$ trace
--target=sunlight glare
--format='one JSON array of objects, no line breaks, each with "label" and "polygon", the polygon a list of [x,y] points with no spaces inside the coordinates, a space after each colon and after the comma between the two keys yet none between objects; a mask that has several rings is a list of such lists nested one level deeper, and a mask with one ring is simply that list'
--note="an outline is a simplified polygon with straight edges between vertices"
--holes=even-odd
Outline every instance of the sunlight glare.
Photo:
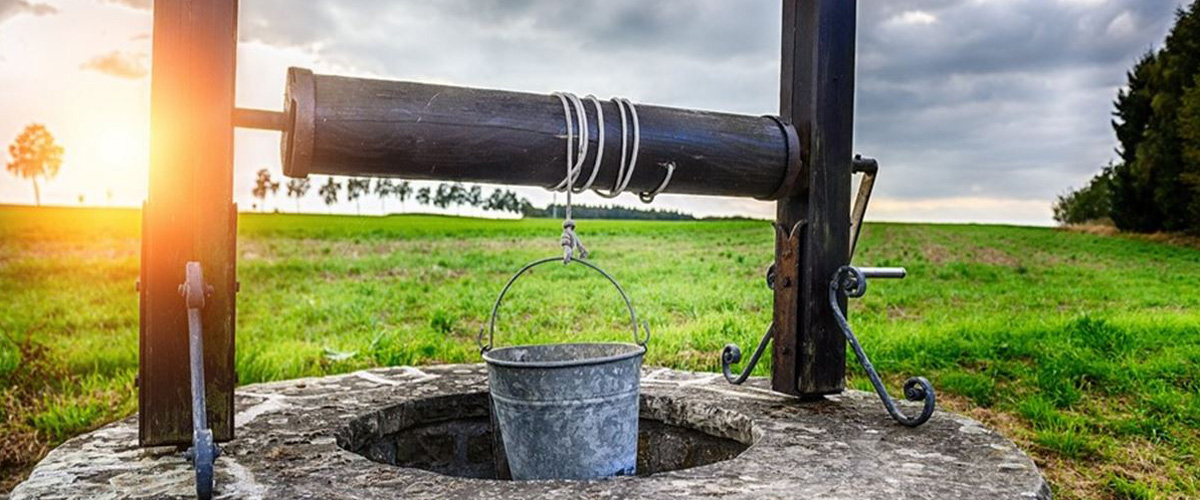
[{"label": "sunlight glare", "polygon": [[138,163],[145,155],[146,145],[128,129],[122,128],[116,128],[105,131],[101,136],[101,141],[99,145],[99,159],[103,165],[128,167]]}]

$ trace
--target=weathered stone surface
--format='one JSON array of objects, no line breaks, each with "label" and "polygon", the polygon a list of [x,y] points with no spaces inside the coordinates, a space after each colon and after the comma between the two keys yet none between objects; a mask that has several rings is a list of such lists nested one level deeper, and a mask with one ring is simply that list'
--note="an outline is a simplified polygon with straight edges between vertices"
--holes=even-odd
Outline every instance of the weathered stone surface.
[{"label": "weathered stone surface", "polygon": [[[1032,461],[1007,439],[962,416],[940,411],[921,428],[911,429],[892,423],[873,394],[853,391],[816,403],[804,403],[770,392],[766,380],[753,378],[741,387],[727,385],[719,375],[651,368],[643,374],[644,413],[662,421],[753,444],[736,459],[644,477],[589,481],[518,482],[460,478],[378,463],[339,447],[336,438],[403,428],[403,418],[362,418],[403,402],[443,395],[478,392],[486,388],[486,374],[481,364],[378,369],[338,376],[245,386],[237,392],[236,440],[223,445],[224,453],[216,462],[218,498],[303,499],[355,498],[378,499],[454,498],[475,500],[495,498],[691,498],[695,497],[872,499],[1049,498],[1049,489]],[[12,499],[192,498],[194,477],[189,465],[174,448],[138,449],[136,416],[71,440],[51,452],[12,494]],[[367,428],[349,429],[350,421]]]}]

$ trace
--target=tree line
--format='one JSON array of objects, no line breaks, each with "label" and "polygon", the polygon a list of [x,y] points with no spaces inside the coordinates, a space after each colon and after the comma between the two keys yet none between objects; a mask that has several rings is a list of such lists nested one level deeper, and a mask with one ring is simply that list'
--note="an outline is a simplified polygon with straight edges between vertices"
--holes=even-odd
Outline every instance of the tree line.
[{"label": "tree line", "polygon": [[[572,205],[572,216],[579,219],[646,220],[697,220],[693,215],[675,210],[642,209],[614,206]],[[557,218],[565,214],[565,205],[552,204],[543,209],[532,208],[527,212],[523,212],[526,217]]]},{"label": "tree line", "polygon": [[1200,9],[1200,4],[1193,3],[1190,7],[1177,10],[1175,22],[1162,48],[1146,53],[1127,74],[1127,86],[1119,92],[1115,101],[1112,125],[1120,145],[1118,160],[1110,163],[1083,188],[1059,197],[1054,205],[1054,219],[1061,223],[1070,224],[1109,220],[1121,230],[1138,232],[1177,231],[1200,233]]},{"label": "tree line", "polygon": [[[356,212],[361,214],[361,202],[364,196],[374,194],[379,201],[381,210],[386,213],[388,199],[395,198],[402,204],[411,199],[422,205],[431,205],[444,209],[452,207],[473,207],[488,211],[526,214],[534,210],[528,200],[507,189],[494,189],[486,198],[480,185],[465,186],[461,183],[442,183],[434,187],[414,187],[409,181],[386,178],[368,178],[348,177],[341,180],[331,175],[316,189],[320,199],[329,207],[343,200],[355,202]],[[264,206],[268,196],[275,198],[281,188],[281,181],[274,179],[266,168],[257,170],[254,185],[251,191],[252,196],[259,201],[257,205]],[[296,211],[299,212],[299,201],[311,191],[313,186],[311,178],[295,178],[287,181],[285,196],[295,199]]]}]

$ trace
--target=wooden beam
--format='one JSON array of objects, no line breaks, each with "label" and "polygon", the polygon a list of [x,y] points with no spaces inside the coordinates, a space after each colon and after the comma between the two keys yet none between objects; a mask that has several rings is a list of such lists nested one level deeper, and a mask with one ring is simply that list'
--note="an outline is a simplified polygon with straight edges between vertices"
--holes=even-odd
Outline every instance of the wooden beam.
[{"label": "wooden beam", "polygon": [[191,414],[186,307],[177,287],[184,282],[186,261],[200,261],[213,292],[202,312],[208,421],[218,441],[233,438],[234,345],[236,208],[232,203],[233,115],[238,2],[234,0],[158,0],[154,3],[153,52],[151,80],[151,134],[149,188],[143,214],[140,295],[139,388],[139,441],[142,446],[191,443]]},{"label": "wooden beam", "polygon": [[[849,225],[854,91],[856,0],[784,0],[781,73],[781,116],[797,128],[808,184],[777,203],[777,226],[787,228],[777,235],[776,256],[777,275],[798,275],[798,282],[788,287],[776,282],[775,307],[776,333],[773,355],[772,388],[777,391],[807,397],[842,392],[845,378],[845,342],[826,301],[828,283],[837,268],[849,262]],[[799,258],[788,258],[786,250],[798,247]],[[789,234],[793,227],[801,234]],[[798,269],[779,267],[798,265]]]},{"label": "wooden beam", "polygon": [[[549,95],[406,82],[319,75],[295,67],[289,71],[282,146],[284,171],[290,177],[310,174],[388,176],[417,179],[545,186],[556,185],[564,176],[566,128],[561,100]],[[775,194],[789,170],[789,132],[775,118],[637,104],[640,138],[636,164],[626,192],[652,191],[664,181],[667,163],[676,165],[665,193],[737,196],[766,198]],[[601,101],[604,119],[605,148],[594,186],[607,190],[614,186],[622,151],[621,117],[615,102]],[[591,141],[580,184],[590,178],[599,146],[599,125],[594,102],[585,99]],[[632,149],[632,122],[624,132]]]}]

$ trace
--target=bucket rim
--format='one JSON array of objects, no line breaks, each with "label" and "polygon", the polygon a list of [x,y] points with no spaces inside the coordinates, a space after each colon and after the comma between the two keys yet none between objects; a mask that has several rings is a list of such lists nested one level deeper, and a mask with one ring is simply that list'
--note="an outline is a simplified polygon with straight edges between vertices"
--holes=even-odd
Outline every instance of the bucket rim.
[{"label": "bucket rim", "polygon": [[[488,365],[510,368],[529,369],[558,368],[604,364],[644,356],[647,350],[644,345],[625,342],[571,342],[567,343],[541,344],[518,345],[510,346],[485,351],[481,356]],[[628,352],[602,357],[586,358],[575,360],[549,361],[538,361],[528,362],[497,359],[491,355],[495,353],[509,350],[525,348],[525,349],[552,346],[572,346],[575,345],[606,345],[625,346],[635,348]]]}]

